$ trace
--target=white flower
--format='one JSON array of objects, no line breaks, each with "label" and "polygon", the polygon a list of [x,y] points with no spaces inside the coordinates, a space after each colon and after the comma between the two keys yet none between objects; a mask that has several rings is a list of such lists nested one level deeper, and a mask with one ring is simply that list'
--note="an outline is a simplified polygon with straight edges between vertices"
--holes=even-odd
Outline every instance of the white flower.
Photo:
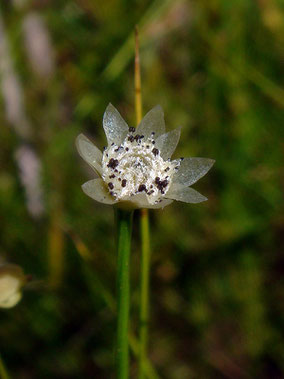
[{"label": "white flower", "polygon": [[21,267],[11,264],[4,264],[0,266],[0,308],[10,308],[16,305],[20,300],[22,296],[21,290],[26,281],[26,278]]},{"label": "white flower", "polygon": [[77,137],[76,144],[79,154],[95,171],[99,177],[83,184],[82,188],[85,193],[97,201],[107,204],[117,204],[121,207],[136,208],[161,208],[169,204],[174,200],[190,203],[197,203],[207,200],[204,196],[189,187],[206,174],[215,161],[211,159],[201,158],[182,158],[174,160],[170,159],[177,145],[180,135],[180,128],[175,130],[165,133],[164,113],[161,107],[157,106],[148,112],[136,129],[127,125],[115,107],[109,104],[103,118],[103,125],[108,144],[102,153],[88,138],[81,134]]}]

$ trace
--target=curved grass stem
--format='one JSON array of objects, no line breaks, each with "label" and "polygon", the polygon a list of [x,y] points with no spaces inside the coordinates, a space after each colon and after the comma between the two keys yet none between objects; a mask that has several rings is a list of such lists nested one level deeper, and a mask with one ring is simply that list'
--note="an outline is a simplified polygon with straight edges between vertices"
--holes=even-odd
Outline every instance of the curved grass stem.
[{"label": "curved grass stem", "polygon": [[0,356],[0,378],[3,379],[9,379],[9,375],[6,368],[1,355]]}]

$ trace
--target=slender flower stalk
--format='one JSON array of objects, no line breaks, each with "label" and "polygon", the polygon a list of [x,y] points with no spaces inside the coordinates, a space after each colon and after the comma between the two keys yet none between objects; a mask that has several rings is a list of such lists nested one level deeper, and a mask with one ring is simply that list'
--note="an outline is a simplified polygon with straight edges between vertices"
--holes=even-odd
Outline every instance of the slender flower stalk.
[{"label": "slender flower stalk", "polygon": [[[102,299],[110,310],[112,312],[116,314],[116,299],[113,295],[111,290],[107,287],[98,274],[95,270],[95,268],[90,266],[94,263],[94,256],[88,247],[74,231],[69,229],[70,230],[66,230],[67,233],[72,240],[79,254],[86,264],[83,264],[83,268],[84,276],[89,287],[91,291],[95,291],[95,293],[100,295]],[[130,327],[128,337],[129,342],[129,346],[133,354],[137,357],[139,356],[139,342]],[[145,366],[145,374],[147,378],[152,379],[159,379],[159,376],[155,369],[148,359]]]},{"label": "slender flower stalk", "polygon": [[140,317],[139,340],[140,345],[139,348],[139,378],[141,379],[145,377],[145,367],[147,363],[147,354],[148,334],[149,312],[149,305],[150,271],[150,237],[149,218],[148,209],[142,209],[141,212],[140,227],[142,244],[141,245],[141,258],[140,297]]},{"label": "slender flower stalk", "polygon": [[141,81],[141,72],[140,65],[139,44],[139,35],[138,28],[136,25],[135,32],[135,79],[134,77],[135,83],[135,103],[136,121],[137,127],[141,121],[142,117],[142,102]]},{"label": "slender flower stalk", "polygon": [[117,306],[117,339],[116,354],[117,376],[118,379],[127,379],[129,376],[129,354],[128,331],[130,300],[129,302],[130,294],[130,280],[129,278],[130,266],[129,262],[130,258],[131,234],[132,226],[132,219],[133,211],[117,209],[118,245],[117,289],[117,297],[118,301]]},{"label": "slender flower stalk", "polygon": [[[139,327],[139,373],[138,375],[140,379],[144,378],[145,367],[147,359],[148,326],[149,310],[149,290],[150,268],[150,241],[149,218],[149,214],[147,209],[141,209],[140,214],[141,251],[141,260],[140,264],[141,268],[140,279],[140,294]],[[139,51],[139,39],[138,27],[135,28],[135,99],[136,121],[138,127],[142,119],[142,103],[141,80],[140,58]]]}]

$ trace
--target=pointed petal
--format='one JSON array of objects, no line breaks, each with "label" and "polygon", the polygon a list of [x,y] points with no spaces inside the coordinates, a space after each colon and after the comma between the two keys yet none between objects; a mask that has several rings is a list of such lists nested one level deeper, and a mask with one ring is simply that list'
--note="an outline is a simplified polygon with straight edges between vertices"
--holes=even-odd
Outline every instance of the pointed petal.
[{"label": "pointed petal", "polygon": [[117,145],[121,144],[121,143],[124,139],[128,131],[128,126],[116,108],[111,104],[110,103],[107,107],[103,117],[103,127],[107,138],[108,144],[110,146],[113,142]]},{"label": "pointed petal", "polygon": [[185,158],[181,163],[178,171],[174,174],[173,178],[173,182],[182,184],[186,186],[190,186],[196,182],[208,172],[215,162],[215,160],[206,158]]},{"label": "pointed petal", "polygon": [[102,153],[87,137],[82,134],[80,134],[76,139],[76,146],[79,153],[82,158],[93,168],[100,174],[102,173],[101,163],[102,161]]},{"label": "pointed petal", "polygon": [[82,185],[82,188],[85,194],[86,194],[95,200],[102,203],[109,204],[113,204],[117,202],[110,194],[108,190],[105,185],[104,181],[101,179],[94,179],[87,182]]},{"label": "pointed petal", "polygon": [[156,137],[160,136],[161,134],[165,133],[165,128],[164,113],[162,107],[159,104],[155,107],[146,114],[140,123],[137,128],[137,134],[144,135],[146,139],[149,135],[150,137],[152,132],[154,132]]},{"label": "pointed petal", "polygon": [[199,203],[207,200],[207,198],[202,195],[198,192],[192,188],[181,185],[173,185],[167,193],[166,196],[167,198],[185,202],[188,203]]},{"label": "pointed petal", "polygon": [[171,131],[158,137],[156,141],[156,147],[160,150],[160,154],[163,159],[166,160],[171,157],[176,148],[177,145],[180,137],[181,130],[182,129],[178,128],[176,129]]}]

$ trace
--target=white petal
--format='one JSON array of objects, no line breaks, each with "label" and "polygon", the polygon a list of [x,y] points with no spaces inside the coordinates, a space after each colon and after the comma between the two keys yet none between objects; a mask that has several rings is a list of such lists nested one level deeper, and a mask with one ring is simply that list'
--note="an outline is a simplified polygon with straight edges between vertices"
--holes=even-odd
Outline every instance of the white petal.
[{"label": "white petal", "polygon": [[82,158],[92,167],[100,174],[102,173],[101,163],[102,161],[102,153],[87,137],[82,134],[80,134],[76,139],[76,146],[79,153]]},{"label": "white petal", "polygon": [[146,137],[150,136],[153,131],[155,133],[154,137],[157,137],[164,133],[165,133],[165,128],[164,113],[162,107],[158,105],[155,107],[146,114],[140,123],[137,128],[137,133]]},{"label": "white petal", "polygon": [[131,208],[135,209],[144,208],[148,205],[149,205],[148,198],[147,200],[146,194],[140,193],[139,194],[132,196],[125,196],[125,197],[121,199],[121,207],[125,208]]},{"label": "white petal", "polygon": [[172,202],[172,200],[168,199],[164,199],[160,202],[156,204],[150,204],[146,195],[147,194],[138,194],[134,196],[132,201],[136,203],[136,205],[137,203],[139,208],[144,208],[153,209],[164,208],[164,207]]},{"label": "white petal", "polygon": [[149,206],[146,208],[153,209],[158,209],[163,208],[168,205],[172,203],[174,201],[170,199],[163,199],[160,203],[152,205],[150,203]]},{"label": "white petal", "polygon": [[136,195],[135,195],[129,198],[130,201],[138,208],[145,208],[149,203],[146,194],[141,193]]},{"label": "white petal", "polygon": [[85,194],[86,194],[95,200],[106,204],[112,204],[116,203],[116,201],[110,194],[103,180],[101,179],[94,179],[87,182],[82,185],[82,188]]},{"label": "white petal", "polygon": [[190,203],[199,203],[207,200],[208,199],[195,190],[189,187],[186,187],[182,185],[172,185],[170,189],[167,193],[166,196],[167,198],[185,202]]},{"label": "white petal", "polygon": [[108,144],[109,146],[113,143],[117,144],[115,145],[120,145],[123,140],[128,132],[128,126],[116,108],[111,104],[110,103],[107,107],[103,117],[103,127],[107,138]]},{"label": "white petal", "polygon": [[190,186],[196,182],[208,172],[215,162],[215,160],[206,158],[185,158],[181,163],[178,171],[174,174],[173,178],[173,182],[182,184],[186,186]]},{"label": "white petal", "polygon": [[150,204],[146,195],[147,194],[138,194],[133,196],[125,197],[122,201],[118,206],[125,208],[141,209],[142,208],[154,209],[163,208],[167,205],[168,205],[174,200],[167,199],[163,199],[161,203],[155,204]]},{"label": "white petal", "polygon": [[179,128],[169,132],[158,137],[156,141],[156,147],[160,150],[160,154],[163,159],[166,160],[171,157],[176,148],[177,145],[179,140],[181,131],[180,128]]}]

